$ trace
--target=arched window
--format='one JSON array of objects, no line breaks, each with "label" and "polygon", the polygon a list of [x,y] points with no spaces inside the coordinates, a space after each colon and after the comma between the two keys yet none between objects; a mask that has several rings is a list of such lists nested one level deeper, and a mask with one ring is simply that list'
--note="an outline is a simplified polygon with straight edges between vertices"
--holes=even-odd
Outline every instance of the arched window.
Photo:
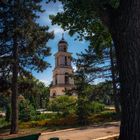
[{"label": "arched window", "polygon": [[57,56],[56,61],[56,66],[60,65],[59,64],[59,60]]},{"label": "arched window", "polygon": [[54,92],[52,97],[54,97],[52,98],[56,97],[56,93]]},{"label": "arched window", "polygon": [[65,84],[69,84],[69,77],[68,73],[65,73]]},{"label": "arched window", "polygon": [[55,85],[57,85],[57,75],[56,73],[55,80]]},{"label": "arched window", "polygon": [[64,67],[65,63],[65,56],[61,56],[61,65],[63,65]]},{"label": "arched window", "polygon": [[68,51],[67,50],[66,46],[64,46],[64,52]]},{"label": "arched window", "polygon": [[67,65],[70,66],[71,66],[71,57],[69,56],[67,61]]},{"label": "arched window", "polygon": [[56,90],[53,90],[52,93],[52,97],[51,95],[52,98],[56,97]]},{"label": "arched window", "polygon": [[65,66],[67,66],[67,56],[65,56]]}]

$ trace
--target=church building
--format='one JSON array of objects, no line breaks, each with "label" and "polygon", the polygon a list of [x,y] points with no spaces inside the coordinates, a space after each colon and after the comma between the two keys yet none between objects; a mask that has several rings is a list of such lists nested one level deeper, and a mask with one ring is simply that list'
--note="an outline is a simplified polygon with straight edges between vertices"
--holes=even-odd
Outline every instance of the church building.
[{"label": "church building", "polygon": [[64,95],[66,90],[69,90],[73,88],[74,86],[74,81],[72,77],[70,76],[73,74],[73,70],[71,64],[72,57],[72,53],[68,52],[67,53],[68,47],[68,43],[65,41],[63,35],[62,38],[58,43],[58,52],[54,55],[55,57],[55,67],[53,71],[53,80],[52,85],[50,89],[50,97],[52,97]]}]

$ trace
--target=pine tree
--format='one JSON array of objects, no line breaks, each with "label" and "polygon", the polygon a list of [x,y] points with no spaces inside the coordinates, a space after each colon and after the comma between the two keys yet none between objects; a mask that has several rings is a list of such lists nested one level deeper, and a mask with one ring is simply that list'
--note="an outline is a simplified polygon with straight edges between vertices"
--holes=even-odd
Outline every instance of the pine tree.
[{"label": "pine tree", "polygon": [[38,17],[38,13],[43,12],[43,11],[40,4],[41,0],[39,0],[35,2],[33,0],[29,1],[15,0],[8,0],[6,1],[0,2],[0,15],[1,15],[0,19],[1,23],[0,30],[0,46],[1,44],[0,51],[0,63],[4,65],[7,71],[9,67],[10,67],[12,79],[12,83],[11,90],[12,88],[11,107],[12,111],[11,120],[11,133],[17,133],[18,131],[18,103],[17,105],[18,99],[18,75],[23,72],[31,70],[42,71],[50,65],[45,61],[44,62],[44,58],[50,54],[50,49],[46,44],[47,41],[53,37],[53,33],[46,32],[48,31],[48,27],[46,26],[40,26],[37,22],[36,24],[36,20]]},{"label": "pine tree", "polygon": [[101,81],[106,80],[113,84],[112,85],[112,86],[114,98],[114,103],[116,111],[118,114],[119,116],[120,112],[120,107],[119,94],[119,90],[118,71],[116,65],[116,60],[114,52],[114,47],[112,46],[109,48],[102,49],[102,52],[101,50],[98,54],[94,48],[89,46],[88,49],[86,49],[84,53],[78,54],[79,58],[79,62],[80,61],[82,66],[84,69],[84,74],[88,74],[87,77],[88,77],[88,81],[86,82],[93,84],[94,81],[96,80]]}]

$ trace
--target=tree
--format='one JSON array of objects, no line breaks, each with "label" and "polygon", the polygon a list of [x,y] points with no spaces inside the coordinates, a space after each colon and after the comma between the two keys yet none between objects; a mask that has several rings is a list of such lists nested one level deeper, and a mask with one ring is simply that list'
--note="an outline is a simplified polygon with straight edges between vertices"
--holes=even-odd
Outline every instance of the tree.
[{"label": "tree", "polygon": [[29,100],[26,100],[23,96],[19,96],[19,105],[18,103],[19,107],[19,120],[24,121],[28,121],[32,119],[36,114],[35,108],[30,104]]},{"label": "tree", "polygon": [[46,108],[49,101],[49,87],[47,87],[44,85],[45,84],[41,82],[31,75],[29,76],[31,77],[19,77],[18,81],[19,85],[18,89],[20,94],[24,96],[26,98],[24,99],[30,100],[30,102],[34,107],[35,108],[37,109],[42,108]]},{"label": "tree", "polygon": [[6,73],[5,72],[1,73],[0,71],[1,75],[0,76],[0,107],[1,107],[5,108],[6,112],[5,120],[8,122],[10,121],[11,113],[10,99],[11,93],[10,87],[11,83],[9,82],[9,78],[8,78]]},{"label": "tree", "polygon": [[76,98],[72,96],[64,95],[65,96],[60,96],[53,99],[49,101],[49,103],[48,108],[52,111],[59,112],[57,113],[62,113],[64,117],[69,114],[72,113],[74,113],[75,112]]},{"label": "tree", "polygon": [[106,47],[108,43],[114,42],[116,55],[117,59],[117,64],[119,72],[120,89],[121,99],[121,104],[122,110],[121,119],[120,140],[140,140],[140,116],[139,118],[140,110],[140,79],[139,81],[140,73],[140,50],[139,46],[140,46],[139,36],[140,26],[140,22],[139,18],[140,14],[139,10],[140,8],[140,0],[128,0],[130,1],[124,0],[91,0],[87,1],[83,0],[80,1],[76,0],[72,1],[64,0],[60,0],[64,7],[64,12],[57,14],[53,19],[53,23],[57,23],[61,25],[65,29],[69,29],[69,32],[72,36],[76,31],[80,35],[80,39],[81,38],[85,37],[85,39],[90,40],[91,44],[95,46],[98,50],[102,50],[102,47]]},{"label": "tree", "polygon": [[112,85],[110,81],[104,81],[106,82],[101,82],[95,85],[90,85],[89,90],[92,90],[90,91],[91,93],[90,100],[92,101],[96,101],[102,103],[106,105],[112,105],[114,104],[113,95]]},{"label": "tree", "polygon": [[78,57],[81,62],[82,67],[85,69],[84,72],[86,75],[87,73],[89,78],[88,83],[89,81],[92,85],[95,80],[102,81],[106,81],[104,80],[110,81],[110,85],[112,82],[113,96],[114,94],[113,98],[116,111],[119,117],[120,111],[119,93],[119,86],[118,75],[118,71],[116,65],[116,61],[114,53],[114,47],[112,46],[109,48],[104,48],[106,49],[102,50],[102,53],[98,54],[97,53],[95,49],[93,47],[89,46],[88,49],[85,49],[85,52],[80,54],[78,54]]},{"label": "tree", "polygon": [[78,123],[81,125],[87,125],[88,123],[88,117],[90,114],[90,109],[89,111],[90,103],[91,103],[89,99],[90,94],[91,93],[87,91],[87,89],[89,86],[89,82],[93,81],[93,80],[95,77],[90,76],[89,78],[89,71],[91,70],[92,66],[93,65],[88,66],[88,69],[86,66],[87,62],[86,64],[82,59],[78,59],[76,60],[75,61],[77,69],[75,72],[73,77],[75,82],[75,87],[71,90],[67,92],[71,92],[76,94],[78,98],[77,100],[77,104],[76,113],[78,117]]},{"label": "tree", "polygon": [[118,117],[120,117],[121,110],[120,103],[120,89],[119,86],[120,88],[119,84],[120,86],[119,77],[118,70],[116,62],[116,56],[114,61],[114,52],[116,51],[113,51],[114,47],[112,46],[110,46],[109,57],[110,55],[110,60],[111,68],[110,66],[111,72],[112,83],[113,91],[114,103],[117,114],[118,112]]},{"label": "tree", "polygon": [[47,41],[53,37],[53,34],[48,32],[48,27],[41,26],[37,23],[36,22],[37,17],[38,19],[38,15],[37,13],[43,12],[43,11],[40,4],[41,0],[35,1],[37,2],[32,1],[8,0],[9,1],[0,2],[0,12],[1,16],[0,19],[1,23],[0,30],[0,39],[1,37],[0,44],[1,45],[0,52],[1,52],[0,57],[0,62],[7,68],[4,70],[9,70],[8,68],[10,67],[12,80],[11,91],[12,89],[11,102],[11,108],[12,112],[11,119],[11,133],[17,133],[18,131],[18,106],[17,102],[18,98],[18,75],[27,71],[31,70],[42,71],[50,65],[45,61],[44,62],[44,58],[50,54],[50,49],[46,44]]},{"label": "tree", "polygon": [[4,108],[6,112],[5,121],[9,122],[10,121],[11,113],[10,99],[11,92],[8,90],[4,90],[6,91],[0,92],[0,107]]}]

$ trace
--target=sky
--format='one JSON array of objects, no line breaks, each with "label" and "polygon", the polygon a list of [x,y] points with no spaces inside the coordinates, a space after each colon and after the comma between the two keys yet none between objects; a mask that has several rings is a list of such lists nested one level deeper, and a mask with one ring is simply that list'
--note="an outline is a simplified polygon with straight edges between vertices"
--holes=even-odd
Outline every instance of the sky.
[{"label": "sky", "polygon": [[42,6],[45,11],[45,12],[40,14],[40,18],[36,21],[41,25],[48,25],[50,29],[48,30],[50,31],[54,31],[54,35],[55,35],[54,39],[50,40],[47,44],[51,49],[51,56],[50,56],[44,59],[51,64],[51,68],[48,68],[42,72],[38,73],[34,71],[32,71],[33,75],[38,79],[43,82],[46,86],[50,84],[52,80],[52,71],[54,68],[55,60],[54,55],[58,50],[57,43],[61,40],[62,36],[62,33],[64,33],[64,39],[67,41],[68,45],[68,52],[70,52],[72,53],[72,57],[76,58],[76,53],[79,53],[84,51],[88,46],[88,42],[84,41],[86,40],[80,41],[76,40],[75,42],[76,35],[72,36],[74,37],[69,36],[67,31],[64,32],[62,28],[61,27],[57,25],[53,25],[51,24],[51,20],[49,19],[49,15],[55,15],[58,13],[56,12],[61,12],[63,11],[63,7],[61,3],[60,2],[56,2],[56,3],[51,2],[48,4],[47,4],[44,2],[42,2]]}]

